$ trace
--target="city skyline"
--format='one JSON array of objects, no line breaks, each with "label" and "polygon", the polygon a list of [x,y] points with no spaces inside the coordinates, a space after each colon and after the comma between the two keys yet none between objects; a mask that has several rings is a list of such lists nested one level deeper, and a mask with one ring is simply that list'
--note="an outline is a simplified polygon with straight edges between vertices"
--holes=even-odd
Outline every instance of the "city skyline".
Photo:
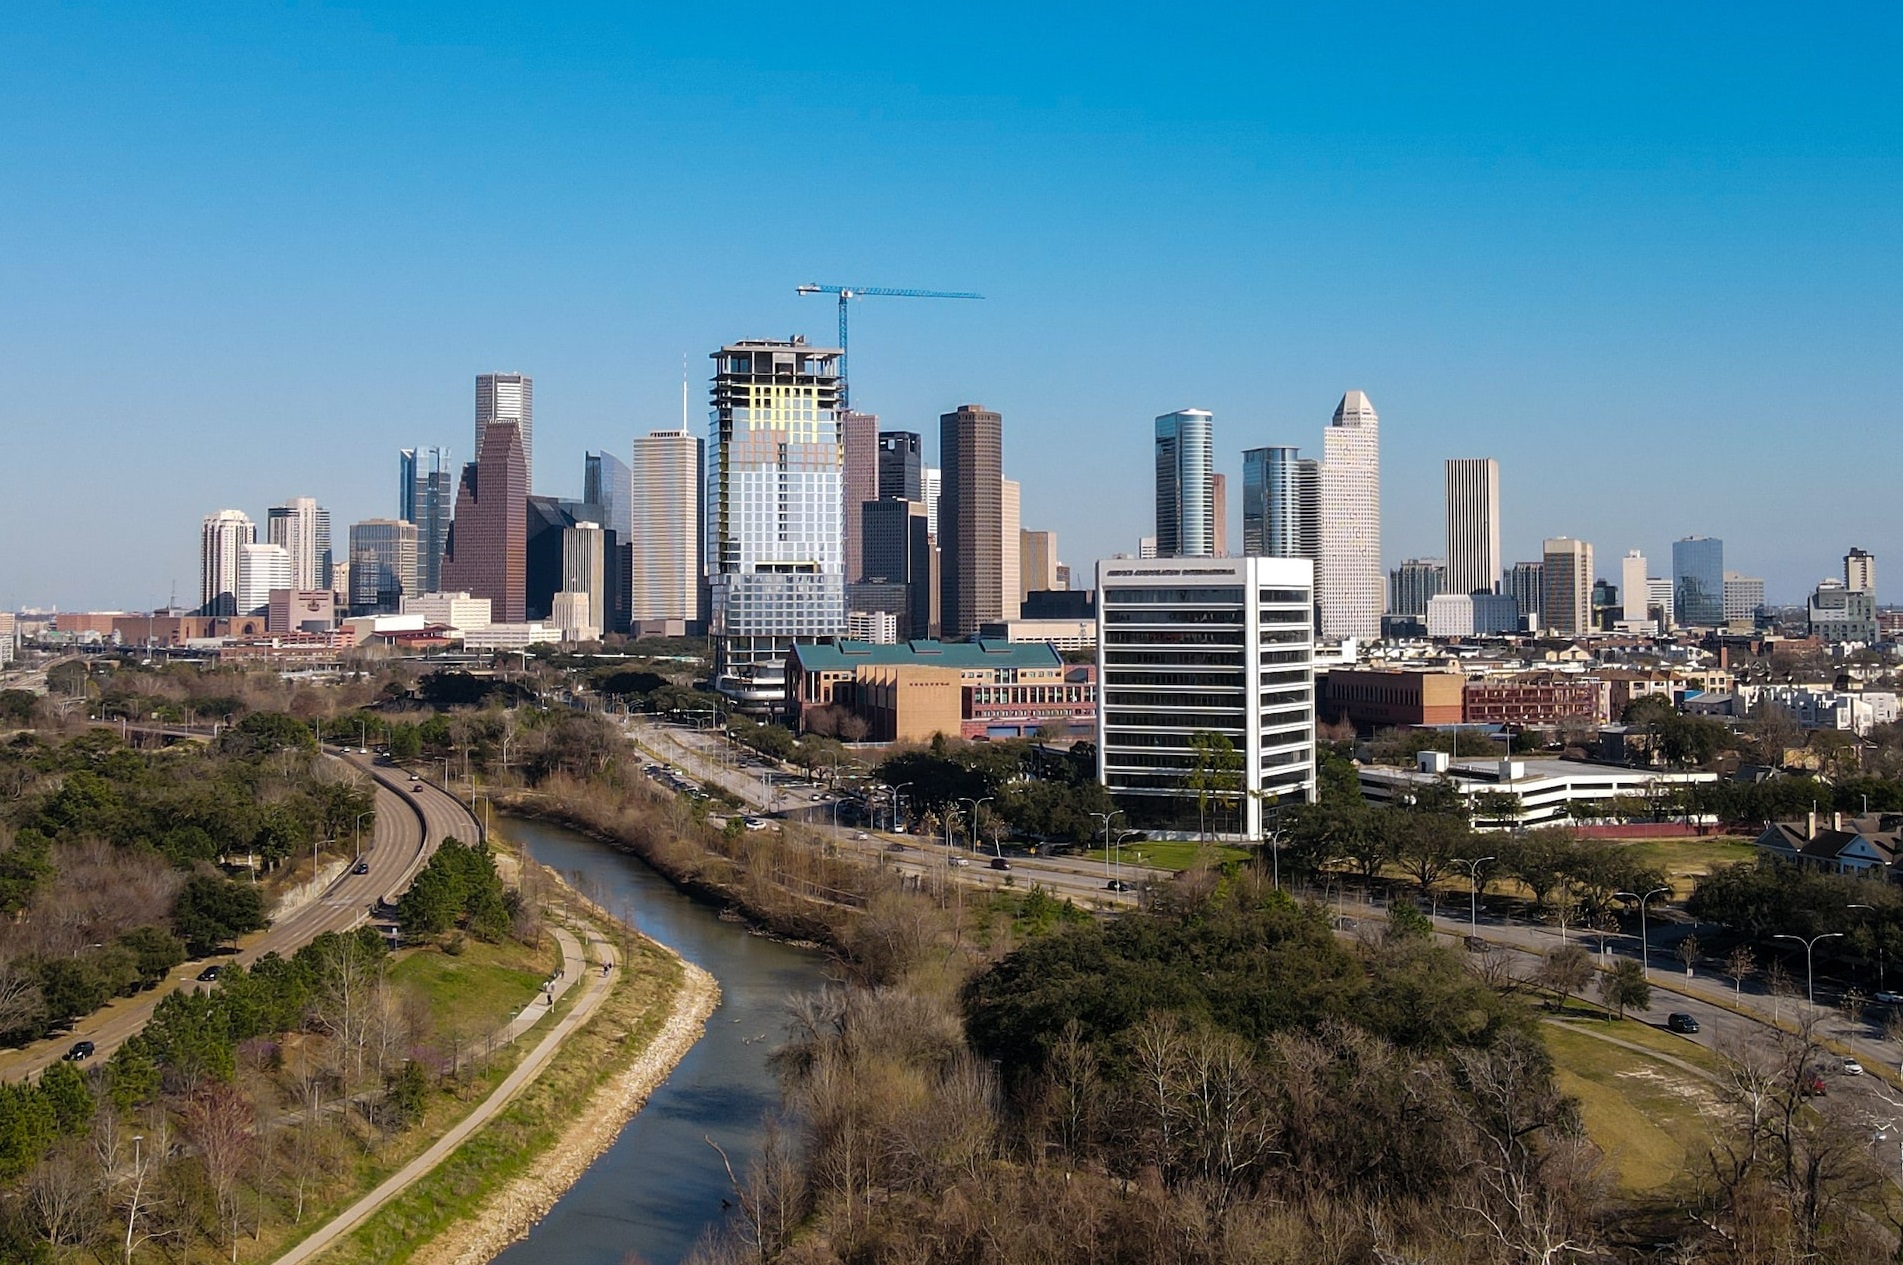
[{"label": "city skyline", "polygon": [[[1900,530],[1872,497],[1840,506],[1839,538],[1814,548],[1748,506],[1835,477],[1841,454],[1903,421],[1896,204],[1899,103],[1886,89],[1900,18],[1868,10],[1781,36],[1770,75],[1763,29],[1748,20],[1714,33],[1693,13],[1646,13],[1643,39],[1608,17],[1540,12],[1515,25],[1387,11],[1380,22],[1249,12],[1219,49],[1174,33],[1091,32],[1056,75],[1033,56],[1045,17],[1002,42],[935,18],[915,33],[852,37],[870,56],[852,94],[706,37],[682,18],[525,13],[505,51],[478,14],[272,11],[217,25],[108,8],[20,14],[0,172],[35,195],[0,208],[14,256],[0,322],[0,362],[14,370],[0,413],[10,446],[0,531],[16,548],[0,576],[0,605],[151,607],[193,589],[192,523],[236,503],[256,521],[289,484],[330,506],[339,526],[387,513],[390,440],[468,449],[472,377],[501,365],[538,377],[534,491],[575,496],[576,455],[664,427],[679,411],[680,356],[742,337],[830,338],[831,306],[793,294],[810,276],[983,291],[985,304],[868,304],[853,325],[853,400],[892,428],[923,433],[960,400],[983,399],[1010,418],[1025,521],[1058,527],[1078,568],[1146,533],[1151,472],[1126,458],[1158,413],[1191,399],[1221,419],[1215,471],[1237,483],[1244,448],[1312,444],[1315,415],[1350,382],[1383,405],[1383,565],[1437,551],[1441,460],[1481,452],[1503,464],[1503,557],[1527,560],[1557,530],[1660,558],[1686,534],[1710,534],[1781,603],[1799,600],[1850,544],[1895,557]],[[93,479],[165,531],[59,521],[71,436],[92,442]],[[875,195],[768,207],[727,197],[718,175],[738,160],[769,181],[825,179]],[[1461,86],[1533,57],[1546,69],[1513,112],[1499,111]],[[1336,49],[1356,47],[1359,92],[1324,92]],[[767,140],[793,129],[826,138],[820,154],[778,154]],[[1870,73],[1842,76],[1836,56],[1847,40],[1877,51]],[[1187,97],[1163,87],[1192,58],[1211,90]],[[1198,189],[1194,232],[1159,189]],[[1096,369],[1111,338],[1145,349],[1109,373]],[[946,200],[945,171],[963,171],[983,197]],[[532,141],[536,179],[494,153]],[[1679,496],[1684,469],[1727,498]],[[100,199],[101,185],[139,187],[138,200]]]}]

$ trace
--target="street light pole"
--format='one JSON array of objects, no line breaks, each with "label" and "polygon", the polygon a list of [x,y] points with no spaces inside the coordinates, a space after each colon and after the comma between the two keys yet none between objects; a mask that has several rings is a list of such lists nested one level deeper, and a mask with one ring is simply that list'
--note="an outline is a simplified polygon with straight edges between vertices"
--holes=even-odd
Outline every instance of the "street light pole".
[{"label": "street light pole", "polygon": [[993,802],[994,797],[988,796],[976,799],[968,798],[962,799],[958,802],[970,803],[972,809],[969,828],[973,851],[977,852],[979,843],[978,832],[979,819],[978,806],[983,803]]},{"label": "street light pole", "polygon": [[357,815],[353,824],[353,830],[355,838],[355,845],[356,859],[361,861],[361,835],[360,831],[361,821],[367,816],[374,817],[375,810],[373,809]]},{"label": "street light pole", "polygon": [[1807,1001],[1813,1012],[1815,1007],[1814,988],[1814,945],[1824,939],[1843,937],[1843,932],[1831,932],[1808,938],[1788,933],[1777,933],[1772,938],[1790,939],[1805,945],[1807,956]]},{"label": "street light pole", "polygon": [[889,821],[889,828],[896,830],[902,799],[902,791],[916,784],[910,781],[896,785],[892,789],[892,796],[891,817]]},{"label": "street light pole", "polygon": [[1662,894],[1669,894],[1671,888],[1662,886],[1641,894],[1624,891],[1616,892],[1614,897],[1625,897],[1638,901],[1641,917],[1641,949],[1640,956],[1643,976],[1649,980],[1649,941],[1647,932],[1646,905],[1651,897]]},{"label": "street light pole", "polygon": [[1470,934],[1477,934],[1477,898],[1479,882],[1478,875],[1480,866],[1497,858],[1492,855],[1474,859],[1454,858],[1454,862],[1469,867],[1472,885],[1470,899]]},{"label": "street light pole", "polygon": [[1110,855],[1112,846],[1110,835],[1110,820],[1117,816],[1123,815],[1121,810],[1112,810],[1108,812],[1093,812],[1088,814],[1099,819],[1102,823],[1104,833],[1105,867],[1107,881],[1111,873]]}]

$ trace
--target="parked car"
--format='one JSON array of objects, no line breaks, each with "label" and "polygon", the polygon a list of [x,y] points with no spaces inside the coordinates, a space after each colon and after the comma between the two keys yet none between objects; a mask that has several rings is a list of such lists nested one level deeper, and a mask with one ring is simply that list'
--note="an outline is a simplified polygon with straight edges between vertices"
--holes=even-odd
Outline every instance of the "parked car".
[{"label": "parked car", "polygon": [[94,1042],[87,1040],[82,1040],[74,1043],[62,1057],[64,1061],[70,1061],[74,1062],[83,1061],[93,1056],[96,1048]]},{"label": "parked car", "polygon": [[215,982],[220,976],[222,972],[222,965],[215,964],[208,966],[199,972],[196,978],[200,982]]},{"label": "parked car", "polygon": [[1684,1012],[1674,1012],[1668,1015],[1667,1022],[1668,1029],[1673,1032],[1687,1034],[1700,1032],[1700,1025],[1694,1016]]},{"label": "parked car", "polygon": [[1848,1076],[1859,1076],[1864,1074],[1864,1069],[1860,1062],[1853,1058],[1846,1058],[1841,1062],[1841,1073]]},{"label": "parked car", "polygon": [[995,870],[1006,871],[1011,869],[1009,862],[1001,856],[991,858],[989,864],[990,868]]}]

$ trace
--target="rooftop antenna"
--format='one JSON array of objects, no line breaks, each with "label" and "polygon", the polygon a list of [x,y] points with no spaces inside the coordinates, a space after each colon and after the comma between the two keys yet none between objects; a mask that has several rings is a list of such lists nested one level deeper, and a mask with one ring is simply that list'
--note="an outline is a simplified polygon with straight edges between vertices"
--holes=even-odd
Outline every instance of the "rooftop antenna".
[{"label": "rooftop antenna", "polygon": [[689,419],[689,388],[687,354],[684,350],[682,357],[681,431],[683,435],[690,434]]}]

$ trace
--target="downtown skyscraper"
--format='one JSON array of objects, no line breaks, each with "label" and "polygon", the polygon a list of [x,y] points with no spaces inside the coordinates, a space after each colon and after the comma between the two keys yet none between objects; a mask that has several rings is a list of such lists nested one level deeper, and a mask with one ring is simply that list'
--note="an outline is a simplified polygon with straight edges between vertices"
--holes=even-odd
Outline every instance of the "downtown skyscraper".
[{"label": "downtown skyscraper", "polygon": [[964,640],[975,634],[982,623],[1000,619],[1004,608],[1002,415],[974,404],[964,404],[940,418],[940,487],[937,515],[937,539],[940,547],[942,636],[948,640]]},{"label": "downtown skyscraper", "polygon": [[743,340],[716,351],[708,448],[706,518],[710,634],[716,639],[715,687],[744,709],[761,713],[776,710],[785,697],[785,655],[795,642],[841,635],[846,631],[840,349],[813,347],[797,340]]},{"label": "downtown skyscraper", "polygon": [[1158,557],[1213,557],[1216,535],[1213,458],[1213,415],[1204,409],[1184,409],[1155,418],[1155,532]]},{"label": "downtown skyscraper", "polygon": [[1590,542],[1561,537],[1545,540],[1543,547],[1542,573],[1544,626],[1554,633],[1578,635],[1592,631],[1592,592],[1594,580],[1594,551]]},{"label": "downtown skyscraper", "polygon": [[630,470],[632,515],[629,540],[632,548],[630,622],[636,635],[685,635],[705,627],[704,564],[705,528],[701,508],[706,478],[702,439],[683,431],[659,431],[633,439]]},{"label": "downtown skyscraper", "polygon": [[1250,449],[1243,452],[1243,556],[1318,559],[1320,549],[1320,462],[1300,457],[1298,448],[1281,446]]},{"label": "downtown skyscraper", "polygon": [[528,478],[519,427],[512,422],[499,422],[483,427],[483,442],[476,461],[464,465],[450,535],[450,548],[442,569],[443,591],[462,591],[491,600],[492,616],[496,623],[521,623],[526,617],[527,583],[527,514]]},{"label": "downtown skyscraper", "polygon": [[476,382],[475,422],[474,431],[475,451],[480,457],[485,430],[490,423],[500,421],[514,422],[518,427],[524,465],[530,488],[533,488],[533,380],[526,374],[497,372],[478,375]]},{"label": "downtown skyscraper", "polygon": [[1364,392],[1346,391],[1325,431],[1320,484],[1320,559],[1316,584],[1320,637],[1331,642],[1347,639],[1374,640],[1380,636],[1386,585],[1381,560],[1380,444],[1378,415]]},{"label": "downtown skyscraper", "polygon": [[1683,627],[1718,627],[1724,623],[1724,549],[1722,540],[1706,537],[1687,537],[1674,542],[1672,548],[1672,573],[1675,613],[1678,624]]},{"label": "downtown skyscraper", "polygon": [[1495,592],[1502,573],[1499,497],[1500,473],[1498,460],[1488,458],[1446,460],[1445,465],[1446,571],[1444,592],[1457,595]]},{"label": "downtown skyscraper", "polygon": [[436,592],[441,590],[441,568],[454,510],[455,473],[449,448],[437,447],[403,449],[399,451],[399,497],[398,518],[417,526],[417,582],[423,592]]},{"label": "downtown skyscraper", "polygon": [[267,541],[285,548],[290,557],[292,573],[292,588],[303,590],[330,588],[332,584],[332,561],[329,512],[310,497],[296,497],[267,511]]}]

